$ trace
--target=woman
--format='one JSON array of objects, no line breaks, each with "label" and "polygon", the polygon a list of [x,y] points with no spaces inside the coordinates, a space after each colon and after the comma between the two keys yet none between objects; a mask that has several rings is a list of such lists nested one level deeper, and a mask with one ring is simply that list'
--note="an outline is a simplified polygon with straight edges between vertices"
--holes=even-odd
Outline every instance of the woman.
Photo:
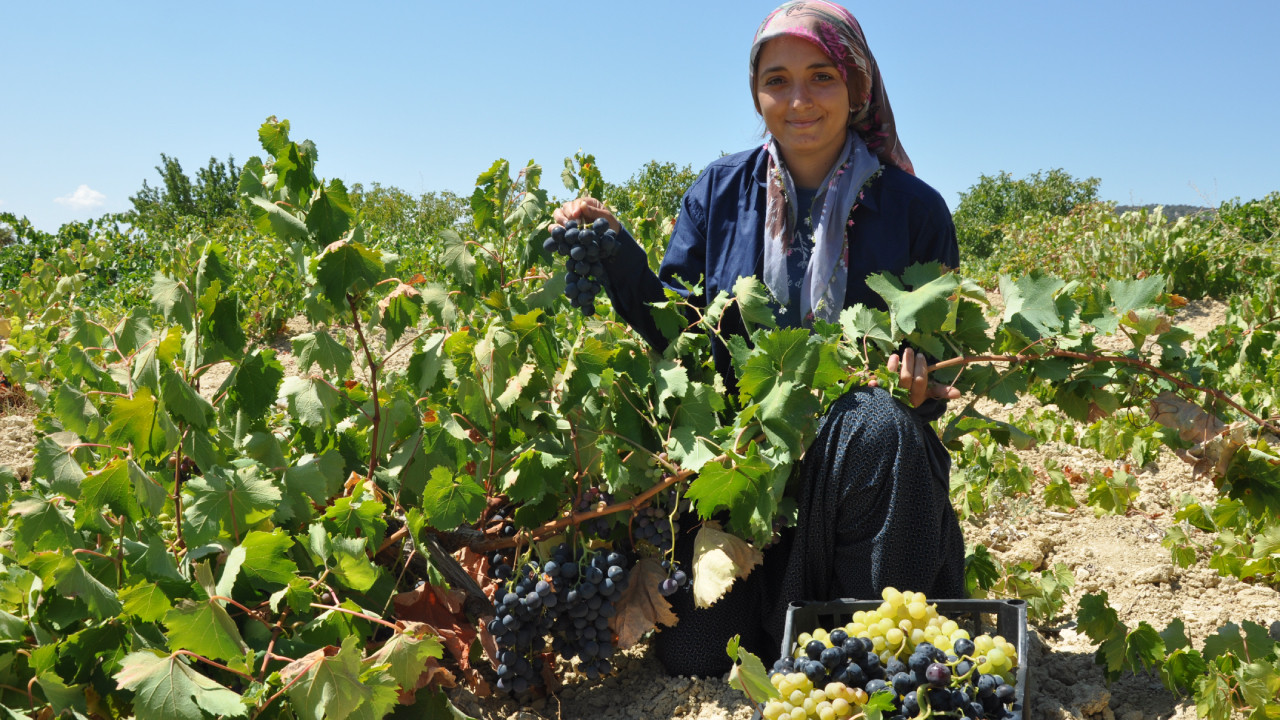
[{"label": "woman", "polygon": [[[782,326],[810,326],[815,318],[834,322],[843,308],[857,303],[884,308],[883,300],[866,286],[865,277],[878,272],[901,274],[911,263],[936,261],[955,268],[959,254],[949,211],[938,193],[918,179],[899,140],[879,72],[855,18],[841,6],[819,0],[803,0],[779,6],[760,26],[750,52],[751,89],[770,136],[765,146],[722,158],[707,167],[687,192],[659,273],[649,271],[643,251],[602,204],[590,198],[568,202],[553,214],[557,223],[605,218],[624,240],[609,267],[608,289],[615,311],[660,350],[666,344],[646,305],[663,299],[664,286],[691,295],[684,287],[705,278],[703,303],[747,274],[760,277],[773,295]],[[797,471],[801,485],[797,528],[765,552],[765,564],[709,610],[696,610],[686,592],[672,596],[680,624],[659,634],[655,647],[667,671],[678,674],[720,674],[729,668],[724,641],[740,632],[745,646],[771,656],[780,641],[786,604],[794,599],[873,598],[886,586],[925,591],[931,598],[963,595],[963,539],[948,497],[950,459],[929,424],[959,391],[928,380],[925,356],[907,348],[889,358],[888,367],[908,391],[911,408],[874,386],[855,389],[833,403]],[[733,383],[727,349],[719,344],[713,350],[718,371]],[[739,316],[727,316],[721,327],[728,333],[746,333]],[[677,544],[677,557],[691,555],[691,537]]]}]

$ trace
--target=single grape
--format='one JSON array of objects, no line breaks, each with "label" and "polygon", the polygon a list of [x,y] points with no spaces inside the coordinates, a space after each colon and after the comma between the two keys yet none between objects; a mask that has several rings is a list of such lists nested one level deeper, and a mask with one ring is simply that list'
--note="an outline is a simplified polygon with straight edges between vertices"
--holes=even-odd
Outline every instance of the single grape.
[{"label": "single grape", "polygon": [[951,681],[951,669],[946,665],[934,662],[930,664],[925,672],[925,680],[932,686],[936,688],[945,687]]}]

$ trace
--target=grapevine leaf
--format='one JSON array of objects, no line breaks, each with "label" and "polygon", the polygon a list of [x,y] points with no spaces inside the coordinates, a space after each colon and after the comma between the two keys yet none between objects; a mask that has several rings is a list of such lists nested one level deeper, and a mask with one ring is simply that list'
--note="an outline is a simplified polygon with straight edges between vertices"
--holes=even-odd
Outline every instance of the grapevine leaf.
[{"label": "grapevine leaf", "polygon": [[999,286],[1005,302],[1003,323],[1030,340],[1056,336],[1061,331],[1061,319],[1054,297],[1065,284],[1062,280],[1048,276],[1038,269],[1015,281],[1005,274],[1001,276]]},{"label": "grapevine leaf", "polygon": [[443,344],[447,336],[443,333],[437,333],[419,341],[417,351],[411,356],[407,372],[407,379],[420,395],[425,395],[434,388],[442,367],[446,364],[446,359],[442,353]]},{"label": "grapevine leaf", "polygon": [[421,291],[424,305],[431,314],[434,324],[447,327],[452,327],[457,319],[458,309],[451,298],[449,289],[434,283],[427,286]]},{"label": "grapevine leaf", "polygon": [[146,510],[150,515],[155,516],[161,512],[169,494],[165,487],[150,474],[145,471],[133,460],[128,460],[128,467],[129,477],[133,488],[134,498],[140,507]]},{"label": "grapevine leaf", "polygon": [[1207,666],[1200,653],[1190,648],[1184,648],[1173,651],[1165,660],[1161,667],[1160,674],[1165,686],[1174,692],[1185,693],[1189,694],[1198,678],[1206,674]]},{"label": "grapevine leaf", "polygon": [[328,245],[315,261],[313,270],[324,297],[337,308],[347,307],[346,298],[347,294],[362,295],[384,278],[386,270],[380,255],[356,242],[341,240]]},{"label": "grapevine leaf", "polygon": [[1229,676],[1220,672],[1209,671],[1197,680],[1195,696],[1197,716],[1214,720],[1227,720],[1233,716],[1233,709],[1230,699],[1234,691]]},{"label": "grapevine leaf", "polygon": [[840,322],[847,341],[856,346],[861,345],[863,338],[878,343],[883,350],[895,346],[889,312],[869,308],[860,303],[841,311]]},{"label": "grapevine leaf", "polygon": [[42,437],[36,441],[33,465],[33,475],[36,479],[41,480],[54,492],[78,498],[80,486],[86,476],[74,451],[74,445],[80,439],[72,433],[59,433],[54,435]]},{"label": "grapevine leaf", "polygon": [[233,469],[217,466],[205,470],[204,476],[191,478],[185,486],[183,516],[185,536],[190,545],[200,545],[218,541],[227,537],[234,537],[238,540],[253,525],[270,516],[281,499],[280,489],[271,481],[260,476],[259,465],[251,461],[239,460]]},{"label": "grapevine leaf", "polygon": [[1143,621],[1126,637],[1126,662],[1136,673],[1140,663],[1143,668],[1148,670],[1158,668],[1165,658],[1165,646],[1162,638],[1147,622]]},{"label": "grapevine leaf", "polygon": [[296,490],[304,493],[315,503],[323,505],[341,488],[343,480],[343,467],[341,455],[336,451],[327,451],[318,455],[307,454],[298,459],[297,463],[285,470],[284,483],[291,494]]},{"label": "grapevine leaf", "polygon": [[745,579],[756,565],[762,562],[762,553],[743,540],[718,529],[714,523],[708,522],[703,525],[695,538],[693,561],[693,593],[696,607],[708,608],[722,597],[737,579]]},{"label": "grapevine leaf", "polygon": [[966,556],[964,562],[964,568],[966,588],[966,595],[976,598],[978,590],[986,590],[991,588],[1001,579],[1001,573],[996,561],[990,554],[986,546],[978,544]]},{"label": "grapevine leaf", "polygon": [[760,658],[740,647],[740,635],[735,635],[729,641],[725,650],[734,663],[728,679],[728,685],[739,688],[753,703],[760,703],[768,699],[780,698],[780,694],[770,681],[769,676]]},{"label": "grapevine leaf", "polygon": [[[395,702],[396,692],[385,683],[371,683],[362,678],[360,639],[349,635],[343,641],[341,649],[330,646],[313,652],[281,669],[280,676],[288,689],[287,693],[301,720],[321,720],[328,718],[366,717],[375,720],[382,714],[367,711],[382,708],[383,713]],[[367,704],[365,714],[356,712]]]},{"label": "grapevine leaf", "polygon": [[101,436],[106,424],[95,406],[84,393],[70,383],[61,383],[52,394],[54,412],[65,429],[85,437],[90,441],[95,441]]},{"label": "grapevine leaf", "polygon": [[141,509],[135,496],[127,461],[118,458],[99,471],[88,476],[82,483],[80,499],[75,512],[77,529],[81,529],[93,518],[100,516],[103,507],[107,507],[132,522],[138,521],[142,516]]},{"label": "grapevine leaf", "polygon": [[305,224],[317,243],[323,247],[339,239],[350,227],[355,214],[345,186],[340,179],[332,179],[326,188],[318,188],[313,195],[311,203],[308,209]]},{"label": "grapevine leaf", "polygon": [[248,532],[239,546],[231,551],[241,550],[244,555],[241,571],[247,576],[271,584],[288,584],[298,575],[298,567],[289,557],[289,553],[294,544],[293,539],[283,530],[278,528],[270,532],[256,530]]},{"label": "grapevine leaf", "polygon": [[93,616],[101,621],[119,614],[123,608],[114,591],[99,581],[84,568],[73,556],[56,553],[41,553],[30,561],[30,569],[40,577],[46,587],[55,587],[63,597],[77,597],[83,600]]},{"label": "grapevine leaf", "polygon": [[70,686],[64,683],[60,677],[53,673],[42,672],[36,675],[36,679],[51,707],[54,714],[61,715],[69,711],[73,717],[84,718],[88,711],[85,696],[85,687],[77,685]]},{"label": "grapevine leaf", "polygon": [[659,561],[653,558],[642,558],[632,569],[629,583],[615,605],[617,613],[610,620],[610,627],[617,634],[619,650],[631,647],[646,633],[660,625],[674,627],[680,619],[671,611],[670,603],[659,593],[659,586],[667,576]]},{"label": "grapevine leaf", "polygon": [[807,387],[787,381],[778,384],[761,400],[757,417],[767,438],[774,448],[780,451],[785,450],[784,460],[801,457],[813,432],[813,423],[811,419],[816,418],[821,407],[819,401]]},{"label": "grapevine leaf", "polygon": [[1125,627],[1120,623],[1117,612],[1109,605],[1107,592],[1103,591],[1099,595],[1088,594],[1081,598],[1077,615],[1077,621],[1079,628],[1085,632],[1093,642],[1098,643],[1110,636],[1116,631],[1117,627],[1124,633]]},{"label": "grapevine leaf", "polygon": [[1160,636],[1163,642],[1167,652],[1171,652],[1190,647],[1190,642],[1186,636],[1184,622],[1179,618],[1174,618],[1164,630],[1160,632]]},{"label": "grapevine leaf", "polygon": [[135,457],[143,458],[164,459],[178,443],[177,429],[149,390],[141,387],[132,398],[116,398],[110,413],[111,422],[107,430],[108,437],[114,442],[133,446]]},{"label": "grapevine leaf", "polygon": [[535,504],[541,500],[548,491],[560,486],[567,474],[564,458],[532,448],[520,454],[503,478],[503,490],[514,504],[528,503]]},{"label": "grapevine leaf", "polygon": [[695,472],[715,454],[699,458],[693,456],[707,449],[705,441],[699,439],[710,437],[719,424],[717,413],[724,409],[724,398],[707,385],[695,382],[691,387],[680,404],[676,408],[670,430],[671,440],[668,445],[672,459],[684,468]]},{"label": "grapevine leaf", "polygon": [[251,204],[250,214],[254,219],[255,227],[262,233],[275,236],[283,240],[295,242],[304,241],[309,238],[309,232],[306,224],[291,212],[280,205],[265,198],[251,196],[246,199]]},{"label": "grapevine leaf", "polygon": [[152,651],[136,651],[124,657],[120,671],[113,676],[120,688],[134,691],[133,710],[138,720],[204,720],[205,715],[239,717],[246,714],[247,708],[238,694],[197,672],[180,659],[178,655],[165,655]]},{"label": "grapevine leaf", "polygon": [[168,597],[163,590],[153,583],[144,580],[122,590],[119,596],[122,603],[124,612],[138,618],[144,622],[158,622],[172,609],[172,605]]},{"label": "grapevine leaf", "polygon": [[239,301],[238,297],[222,293],[223,286],[221,281],[216,281],[206,294],[200,297],[199,303],[202,313],[199,323],[199,335],[202,340],[200,362],[207,364],[223,359],[238,358],[244,349],[247,339],[242,327]]},{"label": "grapevine leaf", "polygon": [[378,303],[379,315],[379,324],[386,329],[386,344],[389,348],[401,337],[406,328],[416,327],[422,312],[423,304],[421,293],[413,287],[402,282]]},{"label": "grapevine leaf", "polygon": [[325,517],[339,533],[351,537],[360,534],[368,538],[381,539],[385,533],[387,524],[383,517],[387,507],[383,503],[356,497],[346,496],[335,499],[325,512]]},{"label": "grapevine leaf", "polygon": [[1113,280],[1107,283],[1107,288],[1118,315],[1123,316],[1134,310],[1150,307],[1164,290],[1167,280],[1161,275],[1154,275],[1146,278],[1133,280]]},{"label": "grapevine leaf", "polygon": [[271,407],[277,396],[277,390],[284,375],[283,367],[276,358],[273,349],[259,349],[245,357],[235,372],[235,378],[227,393],[230,410],[243,412],[248,418],[254,420],[262,418]]},{"label": "grapevine leaf", "polygon": [[306,426],[319,429],[332,428],[341,418],[340,412],[345,400],[341,393],[322,379],[307,377],[289,376],[280,387],[279,396],[286,400],[290,413]]},{"label": "grapevine leaf", "polygon": [[673,398],[683,398],[688,390],[689,384],[688,372],[681,364],[664,358],[658,363],[654,377],[655,381],[654,385],[658,392],[658,399],[661,415],[667,417],[667,408],[664,401]]},{"label": "grapevine leaf", "polygon": [[1050,481],[1044,491],[1044,498],[1046,506],[1051,507],[1074,508],[1079,506],[1073,495],[1070,483],[1064,475]]},{"label": "grapevine leaf", "polygon": [[279,612],[279,606],[282,599],[295,612],[302,612],[310,608],[310,604],[315,601],[315,593],[307,580],[299,577],[294,577],[289,582],[287,586],[270,595],[269,599],[272,612]]},{"label": "grapevine leaf", "polygon": [[5,611],[0,611],[0,640],[7,641],[15,641],[22,642],[28,633],[28,623],[21,618]]},{"label": "grapevine leaf", "polygon": [[443,530],[451,530],[465,522],[472,522],[478,518],[485,505],[485,497],[484,488],[472,478],[464,476],[455,477],[446,467],[438,466],[431,470],[431,478],[423,492],[423,508],[425,517],[431,526]]},{"label": "grapevine leaf", "polygon": [[816,353],[812,353],[808,343],[810,336],[809,330],[802,328],[791,328],[758,334],[755,338],[756,350],[740,370],[739,392],[744,404],[750,400],[758,400],[773,390],[777,383],[790,380],[808,385],[812,375],[812,367],[818,359]]},{"label": "grapevine leaf", "polygon": [[195,298],[186,284],[157,272],[153,277],[151,289],[151,298],[153,306],[162,314],[166,322],[178,324],[188,330],[192,329],[195,315]]},{"label": "grapevine leaf", "polygon": [[219,601],[209,600],[200,601],[184,600],[164,615],[163,622],[168,627],[167,637],[172,650],[184,649],[210,658],[227,660],[240,657],[246,652],[247,648],[236,625]]},{"label": "grapevine leaf", "polygon": [[419,680],[428,669],[428,660],[433,658],[440,659],[443,655],[443,645],[434,637],[416,637],[406,632],[393,635],[382,647],[367,658],[365,662],[372,665],[386,664],[388,673],[402,690],[412,692],[418,688]]},{"label": "grapevine leaf", "polygon": [[[905,336],[918,332],[925,337],[938,332],[946,322],[950,313],[949,305],[957,300],[951,299],[959,283],[956,275],[951,273],[940,276],[908,291],[904,289],[898,279],[886,273],[880,273],[867,276],[866,285],[885,299],[893,325]],[[916,266],[907,269],[909,275]]]},{"label": "grapevine leaf", "polygon": [[17,519],[14,535],[14,545],[20,557],[30,552],[51,551],[64,551],[82,546],[81,540],[71,521],[63,511],[59,498],[52,499],[41,496],[36,496],[28,499],[16,500],[10,505],[9,515]]},{"label": "grapevine leaf", "polygon": [[318,364],[322,370],[340,377],[345,377],[350,369],[353,359],[352,352],[346,347],[335,340],[327,330],[320,330],[295,336],[291,341],[293,351],[298,360],[298,372],[304,374],[308,372],[313,364]]},{"label": "grapevine leaf", "polygon": [[215,413],[214,408],[180,376],[165,366],[160,378],[160,391],[164,409],[176,420],[187,423],[199,429],[207,429],[212,425]]},{"label": "grapevine leaf", "polygon": [[1280,696],[1280,675],[1275,667],[1265,662],[1250,662],[1242,665],[1236,675],[1239,681],[1239,688],[1245,703],[1262,711],[1261,713],[1255,712],[1253,717],[1274,717],[1280,713],[1280,708],[1275,708],[1276,701]]},{"label": "grapevine leaf", "polygon": [[776,319],[770,301],[770,294],[761,282],[754,276],[742,276],[734,283],[733,294],[737,299],[743,320],[746,324],[749,334],[753,325],[771,328],[776,327]]},{"label": "grapevine leaf", "polygon": [[469,251],[463,238],[455,231],[451,229],[441,230],[440,237],[443,248],[441,256],[441,262],[444,268],[461,286],[468,287],[474,283],[476,261]]},{"label": "grapevine leaf", "polygon": [[333,569],[335,575],[341,583],[358,592],[363,592],[372,587],[377,578],[377,569],[370,560],[366,550],[368,538],[353,538],[339,537],[329,539],[329,549],[336,563]]},{"label": "grapevine leaf", "polygon": [[95,389],[116,389],[115,384],[107,370],[97,364],[81,345],[63,344],[54,357],[54,365],[70,380],[80,379]]}]

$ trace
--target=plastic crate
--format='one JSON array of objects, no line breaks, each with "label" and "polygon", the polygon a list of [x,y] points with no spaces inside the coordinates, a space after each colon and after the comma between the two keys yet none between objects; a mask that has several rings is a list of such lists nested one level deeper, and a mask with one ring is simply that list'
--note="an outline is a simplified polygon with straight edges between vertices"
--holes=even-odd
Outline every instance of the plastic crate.
[{"label": "plastic crate", "polygon": [[[1028,642],[1025,601],[1015,599],[1007,600],[972,600],[945,599],[930,601],[936,604],[938,613],[955,622],[975,637],[980,634],[1001,635],[1017,648],[1018,666],[1015,673],[1016,685],[1015,701],[1009,708],[1013,720],[1023,720],[1028,711],[1026,690],[1027,674]],[[796,636],[820,627],[830,629],[850,623],[855,612],[876,610],[882,605],[882,600],[841,600],[794,602],[789,605],[784,628],[784,637],[780,650],[782,657],[790,656],[794,649]]]}]

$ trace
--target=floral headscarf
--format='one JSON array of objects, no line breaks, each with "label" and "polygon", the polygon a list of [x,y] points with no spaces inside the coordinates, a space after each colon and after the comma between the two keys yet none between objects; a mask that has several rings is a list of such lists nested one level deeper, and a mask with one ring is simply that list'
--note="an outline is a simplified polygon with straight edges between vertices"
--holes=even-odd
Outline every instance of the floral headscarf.
[{"label": "floral headscarf", "polygon": [[768,40],[781,35],[793,35],[813,43],[832,59],[848,87],[852,111],[848,126],[855,131],[883,164],[893,165],[914,175],[913,166],[898,138],[893,114],[877,64],[869,49],[858,21],[845,8],[824,0],[798,0],[785,3],[770,14],[762,23],[756,33],[750,53],[750,70],[751,92],[755,97],[757,64],[762,47]]},{"label": "floral headscarf", "polygon": [[[811,42],[831,58],[848,87],[851,108],[848,135],[838,163],[819,186],[814,208],[819,208],[813,235],[814,248],[807,265],[800,295],[800,318],[807,327],[815,317],[835,323],[843,307],[848,271],[847,225],[853,225],[850,217],[865,185],[878,174],[882,163],[894,165],[914,175],[913,168],[897,136],[890,107],[877,66],[856,19],[844,8],[823,0],[800,0],[783,4],[764,20],[757,32],[750,54],[751,88],[755,97],[757,64],[762,47],[769,39],[788,34]],[[788,199],[798,196],[776,143],[771,139],[766,146],[769,154],[764,253],[764,283],[782,306],[789,302],[787,257],[792,251],[792,241],[798,210]]]}]

